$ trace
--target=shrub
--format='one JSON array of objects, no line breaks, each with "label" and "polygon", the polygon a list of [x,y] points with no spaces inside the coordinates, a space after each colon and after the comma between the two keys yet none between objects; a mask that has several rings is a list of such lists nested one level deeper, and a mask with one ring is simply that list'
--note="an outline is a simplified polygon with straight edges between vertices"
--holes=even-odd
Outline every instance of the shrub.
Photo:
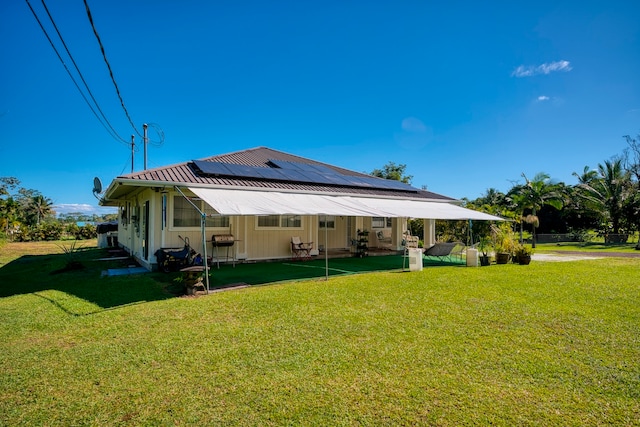
[{"label": "shrub", "polygon": [[30,226],[22,226],[16,234],[16,240],[21,242],[30,241],[46,241],[59,240],[63,233],[63,225],[57,222],[46,222],[38,225]]},{"label": "shrub", "polygon": [[97,230],[95,225],[91,224],[87,224],[79,228],[78,234],[76,234],[76,238],[81,239],[89,239],[96,238],[97,236]]}]

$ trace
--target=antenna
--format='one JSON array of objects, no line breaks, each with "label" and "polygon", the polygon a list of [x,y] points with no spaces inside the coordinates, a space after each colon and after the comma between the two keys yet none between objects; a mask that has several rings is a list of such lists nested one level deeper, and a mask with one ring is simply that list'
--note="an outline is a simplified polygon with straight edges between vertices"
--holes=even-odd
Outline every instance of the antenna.
[{"label": "antenna", "polygon": [[95,177],[94,180],[94,185],[93,190],[92,190],[95,197],[99,200],[101,200],[100,193],[101,195],[103,191],[103,187],[101,181],[99,177]]}]

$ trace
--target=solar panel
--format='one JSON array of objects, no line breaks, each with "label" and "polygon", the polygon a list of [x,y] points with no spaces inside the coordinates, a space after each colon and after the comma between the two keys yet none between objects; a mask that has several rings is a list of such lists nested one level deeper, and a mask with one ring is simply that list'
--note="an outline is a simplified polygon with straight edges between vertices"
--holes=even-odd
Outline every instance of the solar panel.
[{"label": "solar panel", "polygon": [[417,191],[411,186],[399,181],[391,180],[370,176],[344,175],[324,165],[312,164],[278,160],[269,160],[269,163],[277,167],[265,167],[195,160],[194,164],[203,174],[210,175],[273,180],[282,181],[356,187],[360,188],[400,190],[407,191]]},{"label": "solar panel", "polygon": [[195,165],[202,173],[212,175],[228,175],[231,173],[224,163],[217,162],[213,162],[194,160],[193,162]]},{"label": "solar panel", "polygon": [[359,187],[363,187],[372,188],[374,187],[372,183],[368,181],[365,177],[344,175],[344,179],[349,183],[348,185]]},{"label": "solar panel", "polygon": [[278,172],[285,176],[287,180],[289,180],[299,182],[312,182],[303,172],[299,170],[289,169],[278,169]]},{"label": "solar panel", "polygon": [[262,178],[256,171],[257,167],[253,166],[244,165],[238,164],[227,164],[226,166],[231,172],[232,176],[238,177],[255,178]]},{"label": "solar panel", "polygon": [[281,173],[281,169],[276,168],[264,167],[255,167],[255,173],[260,177],[264,179],[279,180],[287,180],[287,177]]},{"label": "solar panel", "polygon": [[332,173],[328,174],[326,173],[322,173],[318,174],[325,183],[330,184],[338,185],[347,186],[351,185],[349,181],[345,179],[345,177],[336,173],[333,170]]},{"label": "solar panel", "polygon": [[415,191],[416,189],[409,185],[400,181],[393,180],[375,177],[362,177],[362,179],[371,184],[373,188],[391,189]]},{"label": "solar panel", "polygon": [[269,159],[269,163],[270,163],[278,167],[278,168],[294,170],[304,170],[303,163],[281,160],[273,159]]},{"label": "solar panel", "polygon": [[317,164],[308,164],[305,166],[307,166],[312,170],[314,170],[321,173],[329,174],[333,174],[342,175],[340,174],[334,170],[326,166]]}]

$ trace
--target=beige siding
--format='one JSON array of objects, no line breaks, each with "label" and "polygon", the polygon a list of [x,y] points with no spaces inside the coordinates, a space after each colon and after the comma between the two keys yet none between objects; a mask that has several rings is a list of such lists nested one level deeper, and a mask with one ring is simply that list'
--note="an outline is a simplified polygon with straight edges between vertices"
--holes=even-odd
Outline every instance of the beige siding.
[{"label": "beige siding", "polygon": [[[301,228],[261,228],[257,227],[257,218],[253,216],[243,218],[245,228],[239,238],[243,239],[243,244],[239,249],[245,249],[246,253],[241,250],[237,252],[246,254],[247,259],[266,259],[285,258],[291,256],[291,247],[290,243],[293,236],[298,236],[305,242],[314,241],[315,234],[313,224],[315,224],[313,216],[302,216]],[[314,242],[314,248],[317,248],[317,242]]]},{"label": "beige siding", "polygon": [[[324,229],[318,229],[318,244],[330,249],[348,249],[350,246],[350,240],[355,234],[354,223],[355,225],[355,219],[344,216],[335,216],[335,228],[326,230]],[[349,224],[352,224],[352,228],[351,233],[349,230]],[[316,224],[318,224],[318,217],[316,217]],[[325,230],[326,232],[326,238],[325,235]]]}]

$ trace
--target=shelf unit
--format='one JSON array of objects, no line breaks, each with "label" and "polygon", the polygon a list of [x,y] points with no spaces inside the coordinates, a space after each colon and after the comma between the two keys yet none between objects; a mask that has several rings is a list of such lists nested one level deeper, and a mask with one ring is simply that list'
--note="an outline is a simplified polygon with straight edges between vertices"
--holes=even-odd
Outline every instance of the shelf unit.
[{"label": "shelf unit", "polygon": [[355,243],[355,256],[362,258],[368,255],[368,239],[369,231],[363,231],[357,230],[357,239]]}]

